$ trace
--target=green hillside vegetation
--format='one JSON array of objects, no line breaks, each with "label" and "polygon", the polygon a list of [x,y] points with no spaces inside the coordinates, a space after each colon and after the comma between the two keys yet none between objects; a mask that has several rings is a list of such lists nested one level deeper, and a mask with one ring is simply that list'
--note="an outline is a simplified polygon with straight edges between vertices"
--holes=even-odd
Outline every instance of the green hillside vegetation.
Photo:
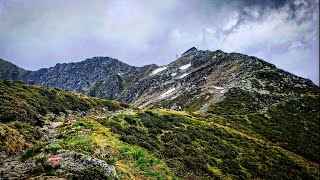
[{"label": "green hillside vegetation", "polygon": [[66,113],[67,110],[80,111],[86,111],[92,108],[97,108],[102,107],[107,108],[110,110],[116,110],[124,108],[129,107],[129,105],[124,103],[91,97],[90,98],[85,95],[81,94],[75,94],[68,91],[57,88],[44,88],[43,86],[37,85],[30,86],[19,81],[14,81],[0,80],[0,122],[4,122],[17,121],[33,123],[39,123],[40,115],[44,115],[48,113],[52,113],[57,114],[62,113]]},{"label": "green hillside vegetation", "polygon": [[[17,81],[0,81],[0,135],[1,141],[0,150],[12,154],[19,154],[22,162],[36,158],[42,153],[56,154],[60,150],[68,150],[77,152],[97,158],[115,166],[119,179],[126,179],[320,179],[319,164],[320,139],[319,134],[320,104],[318,92],[311,92],[299,98],[286,101],[273,106],[267,112],[255,113],[251,110],[257,105],[247,99],[245,95],[236,99],[228,98],[212,107],[210,112],[205,113],[195,112],[173,111],[161,109],[146,110],[133,108],[126,104],[120,102],[88,97],[82,94],[74,94],[64,90],[27,85]],[[60,121],[64,122],[66,117],[76,119],[74,123],[65,123],[57,128],[60,142],[45,142],[40,138],[44,135],[40,128],[41,124],[36,121],[47,123],[52,120],[45,115],[48,113],[60,114]],[[49,166],[40,164],[30,172],[34,177],[43,174],[59,176],[57,172]],[[102,176],[99,171],[87,169],[84,173],[78,173],[76,177],[94,179]],[[80,115],[75,112],[88,112]],[[108,109],[108,113],[99,109]],[[87,111],[94,108],[98,111]],[[241,90],[234,93],[240,95]],[[69,109],[75,113],[70,114]]]},{"label": "green hillside vegetation", "polygon": [[[104,119],[96,119],[102,124],[110,128],[112,132],[119,134],[122,141],[145,148],[158,157],[162,157],[167,162],[168,166],[178,174],[182,179],[209,179],[213,177],[218,178],[238,178],[242,179],[255,178],[295,179],[297,177],[304,179],[319,179],[318,164],[310,161],[287,150],[285,148],[292,149],[303,155],[309,150],[298,148],[292,148],[296,142],[302,141],[307,139],[299,139],[289,143],[294,138],[288,138],[288,143],[284,148],[269,140],[269,136],[264,136],[264,134],[249,129],[247,133],[228,125],[228,120],[222,116],[214,116],[207,118],[197,114],[191,115],[185,113],[160,110],[142,111],[135,115],[119,115]],[[314,153],[318,150],[319,141],[309,141],[309,146]],[[241,121],[248,121],[242,118]],[[313,153],[313,157],[318,156]],[[260,118],[255,121],[261,121]]]},{"label": "green hillside vegetation", "polygon": [[17,80],[23,77],[26,72],[27,74],[27,71],[17,66],[10,62],[4,60],[0,58],[0,73],[1,79],[13,80]]},{"label": "green hillside vegetation", "polygon": [[17,121],[11,121],[13,122],[5,123],[0,123],[0,151],[5,152],[11,154],[18,154],[22,151],[36,144],[40,143],[41,133],[37,128],[26,123],[21,122]]},{"label": "green hillside vegetation", "polygon": [[[81,119],[69,127],[68,125],[60,127],[59,131],[64,140],[60,142],[60,146],[65,149],[71,150],[82,153],[105,160],[110,164],[115,165],[118,175],[120,179],[143,179],[147,178],[158,179],[177,179],[172,170],[170,170],[164,162],[143,148],[136,145],[131,145],[120,140],[117,134],[112,133],[110,129],[102,125],[97,121],[89,119]],[[87,133],[84,135],[84,131]]]},{"label": "green hillside vegetation", "polygon": [[262,135],[271,141],[284,148],[302,156],[311,161],[318,163],[320,162],[319,154],[320,150],[319,122],[320,116],[319,110],[320,104],[320,100],[319,96],[304,96],[303,98],[288,101],[272,107],[266,113],[242,115],[225,115],[221,121],[228,123],[234,128],[244,132],[249,132],[251,131]]}]

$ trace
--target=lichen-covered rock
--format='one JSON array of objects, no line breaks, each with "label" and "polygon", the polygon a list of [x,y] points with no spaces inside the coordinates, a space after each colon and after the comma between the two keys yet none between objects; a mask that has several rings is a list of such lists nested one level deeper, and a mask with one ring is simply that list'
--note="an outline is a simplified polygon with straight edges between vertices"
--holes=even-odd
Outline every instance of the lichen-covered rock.
[{"label": "lichen-covered rock", "polygon": [[[117,179],[117,176],[116,171],[114,166],[112,165],[107,164],[105,161],[82,154],[73,152],[71,151],[61,151],[64,153],[60,154],[59,153],[60,158],[55,166],[59,166],[57,167],[62,170],[66,170],[69,172],[74,173],[82,171],[88,171],[86,172],[93,171],[93,173],[95,169],[98,171],[101,176],[101,172],[104,177],[108,177],[108,179]],[[88,177],[91,174],[87,174]]]},{"label": "lichen-covered rock", "polygon": [[0,179],[27,179],[30,175],[27,173],[29,172],[36,166],[34,161],[32,160],[28,160],[24,162],[18,161],[18,156],[11,156],[7,155],[3,152],[1,152],[0,155],[1,159],[0,164]]}]

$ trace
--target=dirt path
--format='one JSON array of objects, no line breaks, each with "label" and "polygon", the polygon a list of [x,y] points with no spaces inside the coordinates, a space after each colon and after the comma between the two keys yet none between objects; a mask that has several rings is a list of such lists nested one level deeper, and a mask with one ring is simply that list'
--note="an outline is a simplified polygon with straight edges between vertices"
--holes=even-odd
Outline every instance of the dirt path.
[{"label": "dirt path", "polygon": [[58,143],[61,139],[58,138],[57,127],[63,124],[62,122],[51,122],[48,124],[43,125],[43,126],[42,130],[47,131],[47,138],[45,140],[46,142],[53,143]]},{"label": "dirt path", "polygon": [[[28,175],[26,173],[31,170],[35,165],[34,161],[28,161],[28,160],[24,162],[19,161],[19,155],[11,156],[8,155],[4,153],[1,153],[0,156],[1,160],[0,161],[0,180],[5,179],[28,179]],[[62,122],[51,122],[48,124],[46,124],[40,129],[46,133],[45,141],[51,143],[57,143],[61,140],[58,138],[57,127],[63,124]]]}]

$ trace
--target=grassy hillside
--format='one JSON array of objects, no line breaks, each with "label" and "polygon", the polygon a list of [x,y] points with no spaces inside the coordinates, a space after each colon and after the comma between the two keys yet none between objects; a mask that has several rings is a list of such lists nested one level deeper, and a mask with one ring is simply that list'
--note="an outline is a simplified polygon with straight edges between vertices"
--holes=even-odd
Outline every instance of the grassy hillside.
[{"label": "grassy hillside", "polygon": [[[225,117],[215,116],[205,118],[201,115],[196,114],[192,115],[185,113],[160,110],[154,110],[150,111],[142,111],[134,115],[119,115],[104,119],[96,119],[103,125],[110,128],[112,132],[119,134],[121,140],[130,144],[137,145],[146,149],[158,157],[162,157],[167,162],[168,166],[182,178],[187,179],[232,178],[248,179],[249,178],[294,179],[298,177],[305,179],[319,179],[318,164],[308,160],[302,156],[299,156],[287,150],[293,150],[304,156],[309,150],[299,148],[292,148],[297,143],[308,142],[308,146],[312,148],[310,151],[315,153],[318,149],[319,141],[310,141],[305,139],[301,139],[291,142],[294,138],[290,137],[284,149],[278,145],[281,141],[269,140],[269,136],[264,136],[264,134],[248,129],[248,132],[232,127],[228,122],[233,120]],[[316,158],[317,154],[312,154],[312,158]],[[244,117],[241,121],[246,121]]]},{"label": "grassy hillside", "polygon": [[304,95],[299,98],[281,101],[276,105],[270,107],[267,112],[259,113],[254,113],[261,103],[259,100],[255,99],[248,93],[235,89],[222,101],[214,105],[209,112],[208,118],[215,117],[219,117],[220,121],[227,124],[233,128],[246,133],[252,132],[257,133],[262,135],[271,141],[282,147],[298,154],[314,162],[319,163],[320,161],[320,157],[317,152],[320,152],[320,111],[319,113],[320,105],[319,88],[315,88],[315,89]]},{"label": "grassy hillside", "polygon": [[[195,113],[180,111],[172,111],[160,109],[146,110],[130,108],[129,105],[114,101],[88,97],[81,94],[74,94],[64,90],[47,88],[40,86],[31,86],[15,81],[0,81],[0,136],[1,140],[0,151],[12,154],[20,154],[21,162],[35,161],[37,165],[31,170],[27,172],[33,176],[46,175],[64,177],[58,170],[48,165],[48,161],[43,159],[60,153],[66,150],[83,154],[103,161],[114,166],[120,179],[269,179],[320,179],[319,168],[319,154],[320,149],[319,134],[319,112],[320,100],[317,92],[311,92],[303,97],[282,102],[261,113],[253,113],[249,110],[255,107],[254,102],[242,97],[235,99],[229,98],[212,108],[210,113]],[[53,121],[63,124],[56,128],[57,134],[57,141],[45,141],[46,132],[41,129],[42,124],[47,124]],[[103,177],[99,170],[86,169],[85,173],[75,172],[73,178],[92,179]],[[46,113],[55,113],[59,118],[54,119],[50,118]],[[71,123],[65,120],[72,119]],[[235,113],[238,108],[239,114]]]},{"label": "grassy hillside", "polygon": [[17,66],[10,62],[4,60],[0,58],[0,79],[15,80],[21,79],[27,72],[27,71]]},{"label": "grassy hillside", "polygon": [[35,85],[31,86],[23,83],[19,81],[12,81],[0,80],[0,122],[20,121],[24,122],[35,123],[40,123],[40,116],[49,113],[59,114],[60,113],[66,113],[67,110],[80,111],[85,111],[94,108],[104,107],[110,110],[115,110],[123,108],[128,107],[128,105],[123,103],[90,97],[82,94],[75,94],[68,91],[56,88],[44,88],[43,86]]}]

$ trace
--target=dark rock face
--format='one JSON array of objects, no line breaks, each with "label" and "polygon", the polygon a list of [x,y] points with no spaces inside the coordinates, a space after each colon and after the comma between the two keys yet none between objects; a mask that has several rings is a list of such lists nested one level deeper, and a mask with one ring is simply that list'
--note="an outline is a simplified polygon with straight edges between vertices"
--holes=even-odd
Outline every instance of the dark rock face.
[{"label": "dark rock face", "polygon": [[187,51],[182,54],[183,55],[193,51],[196,51],[198,49],[194,47],[191,48],[187,50]]},{"label": "dark rock face", "polygon": [[66,89],[71,91],[78,92],[83,92],[87,93],[94,88],[95,84],[119,73],[137,73],[140,68],[132,66],[130,66],[115,59],[110,58],[106,57],[95,57],[78,63],[58,64],[54,67],[46,69],[42,69],[38,71],[32,72],[24,76],[23,80],[30,84],[40,84],[51,87],[57,87]]},{"label": "dark rock face", "polygon": [[[253,98],[257,99],[262,105],[260,109],[263,109],[273,104],[285,99],[298,97],[311,91],[318,87],[309,80],[299,77],[277,68],[273,65],[255,57],[237,53],[226,53],[220,50],[214,51],[215,52],[198,50],[193,47],[187,51],[177,60],[167,65],[160,67],[156,65],[148,65],[141,67],[130,66],[116,59],[105,57],[96,57],[77,63],[70,63],[58,64],[54,67],[42,69],[35,71],[26,71],[10,63],[10,65],[1,65],[0,78],[5,79],[18,79],[31,84],[40,84],[45,86],[63,88],[71,91],[84,93],[93,96],[102,97],[132,103],[140,107],[153,107],[168,108],[190,110],[206,110],[211,105],[222,100],[231,93],[227,93],[230,89],[237,88],[255,95]],[[10,67],[14,71],[9,71],[7,67]]]}]

